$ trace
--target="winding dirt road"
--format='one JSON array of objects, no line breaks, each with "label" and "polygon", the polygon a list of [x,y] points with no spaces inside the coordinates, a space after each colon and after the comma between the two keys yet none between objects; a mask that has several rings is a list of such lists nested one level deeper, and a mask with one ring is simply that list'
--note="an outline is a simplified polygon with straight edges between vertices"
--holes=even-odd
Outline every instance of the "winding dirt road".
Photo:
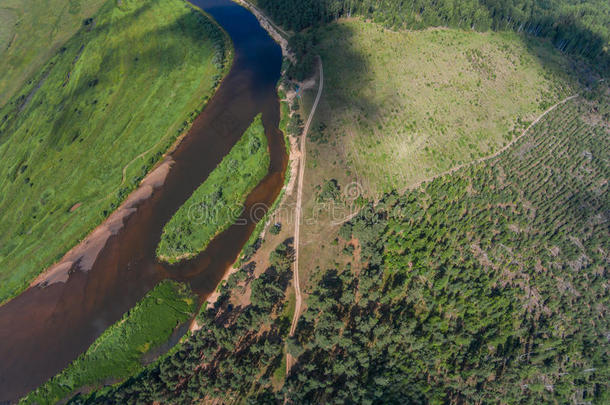
[{"label": "winding dirt road", "polygon": [[[297,199],[295,213],[295,231],[294,238],[295,256],[293,276],[293,284],[295,289],[296,303],[290,330],[289,337],[294,335],[300,314],[302,302],[302,295],[300,290],[299,271],[299,252],[300,230],[300,223],[302,208],[302,193],[304,173],[306,161],[306,137],[320,99],[323,89],[323,71],[322,60],[318,56],[319,78],[319,86],[317,94],[303,131],[300,142],[300,150],[301,152],[299,166],[297,192]],[[294,358],[287,352],[286,365],[287,375],[294,363]]]}]

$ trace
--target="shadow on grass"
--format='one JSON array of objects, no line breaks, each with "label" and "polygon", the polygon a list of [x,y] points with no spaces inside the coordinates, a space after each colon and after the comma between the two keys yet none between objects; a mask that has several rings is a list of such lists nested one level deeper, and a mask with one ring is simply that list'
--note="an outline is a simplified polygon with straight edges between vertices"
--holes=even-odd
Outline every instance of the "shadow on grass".
[{"label": "shadow on grass", "polygon": [[[347,118],[356,115],[364,115],[370,118],[377,117],[380,108],[375,101],[362,96],[363,92],[359,92],[359,98],[352,97],[349,90],[356,85],[365,86],[372,80],[371,72],[373,67],[367,57],[355,42],[355,33],[349,25],[331,23],[322,31],[318,31],[319,39],[317,51],[322,56],[325,76],[324,90],[321,107],[317,114],[317,122],[323,122],[332,117],[343,116]],[[328,43],[333,43],[332,49],[336,53],[328,54],[332,50],[326,48]]]},{"label": "shadow on grass", "polygon": [[590,61],[576,55],[562,52],[552,43],[550,39],[533,36],[525,33],[521,33],[520,38],[529,55],[535,58],[545,71],[552,72],[565,80],[565,83],[576,83],[588,87],[600,79],[603,72],[603,67],[592,65]]},{"label": "shadow on grass", "polygon": [[[45,114],[52,112],[53,116],[47,121],[53,128],[45,141],[47,145],[59,150],[80,138],[80,131],[67,132],[64,127],[82,119],[81,112],[104,107],[97,102],[107,97],[107,90],[116,86],[116,70],[112,67],[121,66],[127,70],[120,72],[123,77],[137,77],[139,69],[149,77],[154,71],[156,76],[165,77],[185,63],[188,49],[204,46],[208,46],[206,28],[200,26],[194,12],[183,15],[170,25],[142,33],[138,38],[124,38],[107,48],[99,45],[103,41],[90,42],[101,36],[103,39],[106,34],[97,32],[98,28],[90,33],[81,31],[69,42],[51,64],[43,69],[56,79],[43,85],[40,98],[22,112],[13,111],[10,118],[16,118],[4,124],[3,133],[7,135],[11,132],[11,127],[18,128],[20,120],[47,103]],[[94,52],[101,61],[97,66],[78,56],[83,48],[87,51],[87,46],[95,46]],[[79,70],[78,62],[85,63],[82,75],[76,78],[71,77],[74,71]],[[63,85],[57,90],[52,91],[51,87],[63,79]],[[150,38],[178,38],[171,41],[148,40]],[[124,18],[127,22],[136,21],[136,15],[130,15]],[[131,50],[132,60],[124,54],[126,49]],[[77,80],[77,84],[70,89],[70,80]],[[173,46],[180,41],[184,46]],[[21,103],[10,103],[16,108]],[[120,25],[126,24],[122,19]]]}]

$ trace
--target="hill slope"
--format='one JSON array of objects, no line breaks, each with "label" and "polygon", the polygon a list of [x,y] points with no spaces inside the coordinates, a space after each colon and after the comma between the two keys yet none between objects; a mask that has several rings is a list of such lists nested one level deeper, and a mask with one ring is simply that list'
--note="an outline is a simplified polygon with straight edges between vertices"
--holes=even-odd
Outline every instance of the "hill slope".
[{"label": "hill slope", "polygon": [[[317,44],[313,48],[322,55],[325,74],[325,89],[308,138],[303,204],[304,218],[299,259],[303,264],[302,280],[318,266],[322,268],[333,262],[339,252],[338,248],[318,240],[333,241],[338,231],[337,222],[341,222],[350,211],[320,209],[324,188],[331,182],[337,182],[338,194],[353,193],[375,198],[392,189],[402,190],[460,165],[494,153],[515,138],[548,107],[576,91],[571,79],[562,71],[566,61],[552,47],[540,42],[524,42],[523,38],[513,33],[482,33],[450,29],[430,29],[422,31],[390,31],[377,24],[354,18],[328,24],[316,30]],[[301,91],[305,112],[309,111],[317,86]]]},{"label": "hill slope", "polygon": [[350,263],[321,273],[296,334],[302,352],[297,367],[287,380],[287,390],[296,403],[348,399],[358,402],[440,402],[463,403],[494,402],[499,398],[508,403],[533,402],[581,402],[606,403],[609,397],[608,304],[607,276],[610,249],[608,180],[610,176],[610,90],[603,85],[593,102],[582,98],[572,99],[544,117],[527,135],[498,157],[436,180],[404,195],[386,194],[377,206],[369,206],[340,229],[342,245]]},{"label": "hill slope", "polygon": [[[541,112],[572,91],[560,80],[561,76],[547,67],[560,61],[558,53],[539,44],[526,44],[515,33],[480,33],[446,29],[393,32],[371,23],[354,19],[331,24],[317,31],[319,43],[316,48],[325,64],[326,89],[314,133],[310,137],[315,141],[341,145],[336,168],[346,166],[373,195],[394,188],[403,188],[459,164],[491,153],[520,133]],[[322,167],[327,160],[323,145],[320,149]]]}]

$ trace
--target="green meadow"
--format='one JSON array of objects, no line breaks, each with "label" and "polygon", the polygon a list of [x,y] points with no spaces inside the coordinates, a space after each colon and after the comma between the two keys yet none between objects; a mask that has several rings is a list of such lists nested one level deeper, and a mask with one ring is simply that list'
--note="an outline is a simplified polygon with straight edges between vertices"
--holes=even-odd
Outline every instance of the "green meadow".
[{"label": "green meadow", "polygon": [[[0,302],[7,300],[26,287],[33,278],[60,258],[116,208],[169,148],[180,134],[184,133],[211,95],[229,66],[232,52],[229,38],[211,19],[181,0],[105,1],[94,17],[79,21],[79,28],[0,110],[0,212],[12,214],[0,216]],[[13,18],[4,12],[2,18]]]},{"label": "green meadow", "polygon": [[15,34],[15,27],[17,19],[17,14],[14,10],[5,8],[0,8],[0,54],[4,54],[12,40]]},{"label": "green meadow", "polygon": [[197,296],[183,284],[172,281],[164,281],[147,294],[136,306],[125,314],[122,319],[110,327],[90,346],[88,350],[57,375],[22,399],[20,403],[27,404],[52,404],[61,400],[78,389],[84,387],[99,386],[111,381],[119,381],[143,369],[143,357],[167,341],[177,326],[189,320],[197,309]]},{"label": "green meadow", "polygon": [[105,0],[3,0],[0,5],[0,107],[4,105],[37,70],[79,29],[83,20],[94,15]]},{"label": "green meadow", "polygon": [[247,196],[265,176],[269,168],[270,160],[266,138],[260,115],[258,115],[239,141],[235,145],[199,188],[191,196],[164,227],[160,243],[157,249],[157,256],[162,260],[173,263],[183,258],[190,257],[204,250],[213,237],[228,228],[241,213]]}]

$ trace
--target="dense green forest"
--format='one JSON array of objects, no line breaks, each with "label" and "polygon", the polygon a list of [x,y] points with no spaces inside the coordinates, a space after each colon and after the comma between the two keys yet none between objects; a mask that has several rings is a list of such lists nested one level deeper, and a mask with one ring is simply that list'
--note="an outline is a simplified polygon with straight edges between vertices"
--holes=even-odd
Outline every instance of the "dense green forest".
[{"label": "dense green forest", "polygon": [[460,1],[446,0],[268,0],[256,0],[255,3],[268,12],[272,19],[286,28],[297,32],[311,26],[345,16],[360,15],[393,28],[420,29],[431,26],[443,26],[484,31],[489,29],[500,30],[513,30],[550,39],[557,48],[564,52],[585,57],[596,63],[600,71],[607,71],[610,66],[610,2],[603,0],[590,0],[585,2],[576,0],[467,0]]},{"label": "dense green forest", "polygon": [[[246,403],[371,403],[494,403],[500,398],[507,403],[608,403],[610,374],[607,333],[609,329],[607,276],[610,247],[608,178],[610,174],[609,153],[610,88],[601,84],[596,91],[566,102],[540,121],[533,130],[503,154],[402,194],[389,192],[376,204],[371,203],[342,227],[337,242],[345,245],[344,254],[351,258],[347,265],[321,269],[317,283],[309,297],[294,338],[286,338],[290,318],[282,317],[292,258],[291,240],[280,245],[270,256],[270,267],[257,279],[248,264],[230,278],[216,306],[205,311],[200,318],[203,326],[181,349],[122,385],[73,399],[73,403],[190,403],[217,398],[230,403],[247,397]],[[251,305],[234,308],[229,303],[230,292],[251,285]],[[277,376],[282,374],[284,348],[298,360],[283,384],[277,384]]]}]

